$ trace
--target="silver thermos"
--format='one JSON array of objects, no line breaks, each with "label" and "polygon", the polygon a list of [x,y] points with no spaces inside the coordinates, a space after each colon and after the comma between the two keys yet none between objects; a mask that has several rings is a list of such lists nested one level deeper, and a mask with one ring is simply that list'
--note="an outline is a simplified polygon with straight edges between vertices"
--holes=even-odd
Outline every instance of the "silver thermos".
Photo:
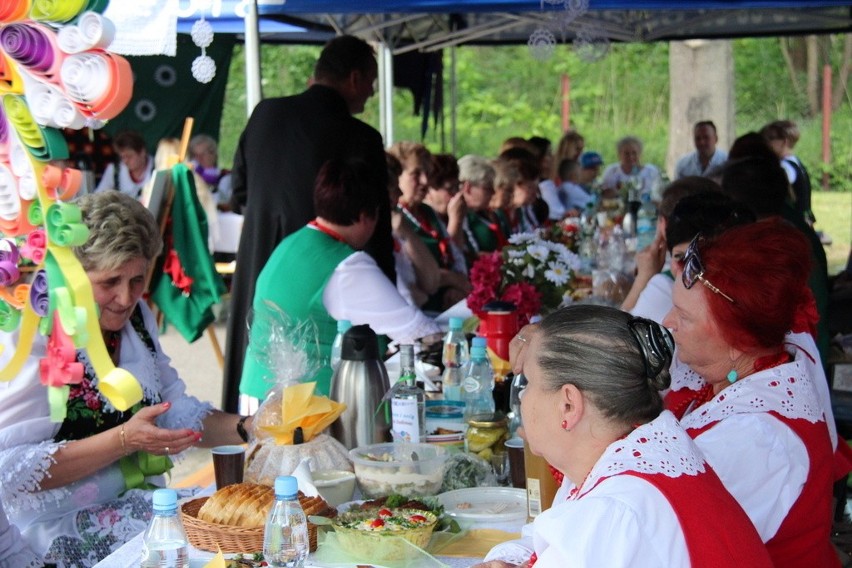
[{"label": "silver thermos", "polygon": [[385,409],[379,409],[383,397],[389,388],[389,380],[386,369],[378,353],[378,343],[376,333],[367,325],[358,325],[350,328],[344,335],[341,350],[341,360],[332,378],[331,387],[331,399],[348,405],[346,409],[332,425],[331,430],[334,437],[349,449],[361,446],[388,441],[390,428]]}]

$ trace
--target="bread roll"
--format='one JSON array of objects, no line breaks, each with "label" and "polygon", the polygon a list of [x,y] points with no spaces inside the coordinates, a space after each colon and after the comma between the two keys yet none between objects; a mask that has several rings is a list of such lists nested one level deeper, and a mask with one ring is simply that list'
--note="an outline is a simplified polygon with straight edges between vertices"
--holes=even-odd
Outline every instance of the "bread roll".
[{"label": "bread roll", "polygon": [[[198,511],[198,519],[210,523],[248,528],[259,528],[264,526],[275,499],[272,487],[250,483],[232,484],[217,491],[210,497]],[[328,503],[319,496],[309,498],[299,491],[298,499],[306,515],[324,515],[329,512]]]}]

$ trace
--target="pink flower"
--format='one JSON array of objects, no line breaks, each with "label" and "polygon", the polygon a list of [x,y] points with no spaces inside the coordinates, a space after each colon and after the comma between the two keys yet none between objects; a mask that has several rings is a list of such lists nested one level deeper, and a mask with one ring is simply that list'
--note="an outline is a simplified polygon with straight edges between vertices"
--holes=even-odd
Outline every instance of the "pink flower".
[{"label": "pink flower", "polygon": [[120,516],[116,510],[110,509],[103,509],[97,513],[98,523],[99,521],[100,526],[106,528],[114,525],[120,521]]},{"label": "pink flower", "polygon": [[516,307],[517,312],[522,321],[528,322],[530,317],[538,313],[541,308],[541,295],[532,284],[525,282],[521,282],[512,284],[506,287],[502,294],[500,299],[505,301],[512,302]]},{"label": "pink flower", "polygon": [[93,391],[87,391],[83,397],[85,401],[88,408],[94,410],[99,410],[101,407],[101,403],[98,394]]},{"label": "pink flower", "polygon": [[481,287],[474,287],[473,291],[467,296],[467,306],[476,314],[483,312],[483,307],[490,302],[496,299],[496,294],[493,288],[488,288],[479,286]]},{"label": "pink flower", "polygon": [[502,279],[501,265],[502,267],[502,258],[500,252],[493,252],[493,253],[482,255],[473,265],[470,272],[470,277],[471,283],[474,289],[482,287],[494,290],[498,288]]}]

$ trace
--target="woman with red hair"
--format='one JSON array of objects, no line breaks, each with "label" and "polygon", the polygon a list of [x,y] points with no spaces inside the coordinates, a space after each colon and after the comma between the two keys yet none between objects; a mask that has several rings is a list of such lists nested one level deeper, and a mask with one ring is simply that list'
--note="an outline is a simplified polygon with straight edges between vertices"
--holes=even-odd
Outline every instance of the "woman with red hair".
[{"label": "woman with red hair", "polygon": [[838,558],[830,542],[833,450],[822,404],[816,390],[813,360],[806,351],[786,342],[788,331],[812,327],[816,314],[807,281],[811,261],[808,243],[796,229],[777,218],[730,229],[711,241],[697,236],[685,253],[673,291],[673,307],[662,323],[672,331],[682,366],[674,371],[688,373],[675,383],[704,382],[689,400],[680,398],[674,411],[725,485],[751,519],[765,543],[776,567],[839,566]]}]

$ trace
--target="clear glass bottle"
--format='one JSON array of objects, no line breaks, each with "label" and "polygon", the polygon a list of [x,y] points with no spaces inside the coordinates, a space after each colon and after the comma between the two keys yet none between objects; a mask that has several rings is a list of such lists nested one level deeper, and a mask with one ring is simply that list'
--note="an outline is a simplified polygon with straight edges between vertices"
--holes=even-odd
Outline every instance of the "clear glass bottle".
[{"label": "clear glass bottle", "polygon": [[309,546],[307,522],[305,514],[298,500],[298,482],[294,476],[278,476],[274,482],[275,502],[267,518],[264,535],[263,556],[268,565],[273,568],[301,568],[304,564],[309,552]]},{"label": "clear glass bottle", "polygon": [[475,337],[472,342],[470,361],[465,369],[462,384],[462,400],[465,404],[465,422],[472,416],[479,414],[493,414],[495,410],[495,402],[493,396],[494,381],[493,372],[486,350],[486,339],[482,337]]},{"label": "clear glass bottle", "polygon": [[464,319],[452,316],[449,320],[449,330],[444,339],[442,360],[444,365],[444,372],[442,378],[443,399],[448,400],[461,401],[461,391],[462,373],[470,358],[469,349],[467,339],[462,329]]},{"label": "clear glass bottle", "polygon": [[636,250],[640,251],[646,248],[652,244],[656,235],[657,214],[657,210],[651,199],[650,194],[642,194],[642,204],[637,214],[636,231],[637,229],[637,243]]},{"label": "clear glass bottle", "polygon": [[177,512],[177,493],[172,489],[156,489],[153,494],[153,507],[154,515],[143,536],[143,542],[141,568],[188,568],[189,564],[187,537]]},{"label": "clear glass bottle", "polygon": [[416,375],[414,365],[414,346],[410,344],[402,344],[400,348],[400,376],[398,382],[393,388],[393,395],[391,401],[392,433],[395,442],[425,443],[426,433],[425,404],[425,391],[416,385]]},{"label": "clear glass bottle", "polygon": [[352,326],[351,322],[345,319],[337,320],[337,333],[331,347],[330,360],[330,365],[333,371],[337,369],[341,359],[342,344],[344,335]]}]

